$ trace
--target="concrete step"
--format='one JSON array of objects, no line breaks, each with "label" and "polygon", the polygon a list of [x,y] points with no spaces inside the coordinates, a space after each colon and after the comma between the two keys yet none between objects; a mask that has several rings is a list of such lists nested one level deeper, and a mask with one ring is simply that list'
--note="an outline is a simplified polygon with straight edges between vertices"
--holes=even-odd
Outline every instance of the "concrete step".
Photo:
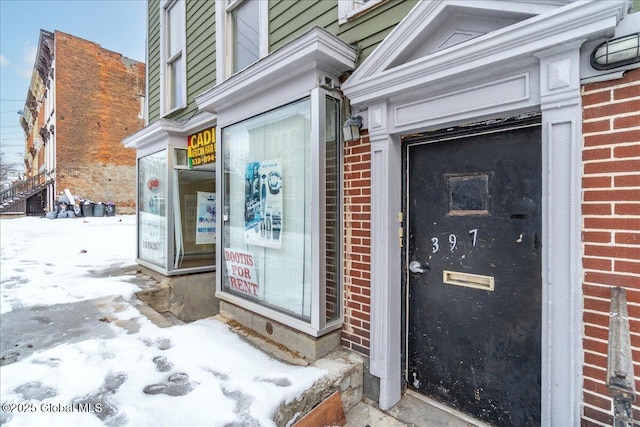
[{"label": "concrete step", "polygon": [[390,409],[384,412],[377,408],[374,402],[364,400],[346,413],[346,427],[399,427],[403,426],[414,427],[491,427],[467,415],[454,410],[438,402],[411,390],[406,390],[400,402]]}]

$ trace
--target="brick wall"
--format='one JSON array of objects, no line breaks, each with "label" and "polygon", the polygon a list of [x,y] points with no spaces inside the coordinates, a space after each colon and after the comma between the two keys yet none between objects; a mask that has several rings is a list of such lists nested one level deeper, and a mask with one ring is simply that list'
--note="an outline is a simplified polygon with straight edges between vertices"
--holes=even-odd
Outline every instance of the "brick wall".
[{"label": "brick wall", "polygon": [[114,202],[118,213],[134,213],[136,180],[135,166],[136,156],[135,149],[126,149],[121,143],[122,139],[140,129],[145,124],[140,116],[141,108],[141,98],[145,92],[145,73],[144,64],[125,58],[120,54],[101,48],[98,44],[56,31],[55,36],[56,131],[56,189],[58,193],[67,188],[75,195],[97,202]]},{"label": "brick wall", "polygon": [[[606,383],[608,328],[610,305],[610,285],[626,288],[636,380],[636,388],[640,390],[640,146],[640,68],[626,73],[623,79],[586,85],[582,89],[583,108],[583,196],[582,211],[584,256],[583,260],[584,326],[583,407],[582,426],[611,426],[613,417],[611,401]],[[640,406],[634,406],[635,420],[640,419]]]},{"label": "brick wall", "polygon": [[345,306],[344,323],[342,333],[342,345],[348,348],[368,356],[370,347],[370,282],[371,260],[370,254],[371,234],[371,169],[370,144],[368,136],[364,135],[359,141],[353,141],[345,144],[344,153],[344,288],[344,302]]}]

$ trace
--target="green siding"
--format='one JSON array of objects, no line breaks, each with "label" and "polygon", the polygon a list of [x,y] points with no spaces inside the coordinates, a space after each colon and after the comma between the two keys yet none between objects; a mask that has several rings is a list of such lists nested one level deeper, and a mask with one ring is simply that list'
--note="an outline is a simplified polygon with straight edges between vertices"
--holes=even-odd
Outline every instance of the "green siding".
[{"label": "green siding", "polygon": [[[187,71],[187,107],[168,115],[169,119],[180,121],[193,115],[198,111],[194,98],[215,85],[216,66],[215,61],[215,5],[214,1],[186,0],[186,30],[187,44],[186,49]],[[160,6],[160,0],[148,0],[149,37],[149,57],[147,69],[149,74],[149,123],[158,120],[160,116]]]},{"label": "green siding", "polygon": [[[319,26],[324,27],[331,24],[334,20],[337,24],[337,4],[336,0],[298,1],[284,0],[270,3],[269,18],[269,50],[272,51],[276,50],[314,26]],[[322,21],[326,25],[321,25]]]},{"label": "green siding", "polygon": [[[358,61],[360,64],[408,13],[418,0],[389,0],[342,25],[338,25],[338,0],[269,0],[269,51],[273,52],[301,35],[314,26],[322,27],[351,45],[357,46],[360,52]],[[180,121],[190,117],[197,112],[195,97],[216,85],[215,2],[202,0],[186,0],[187,30],[187,108],[172,114],[168,118]],[[148,22],[149,28],[148,41],[149,55],[147,69],[149,86],[148,91],[149,123],[160,118],[160,0],[148,0]]]},{"label": "green siding", "polygon": [[148,86],[147,90],[149,123],[156,121],[159,117],[160,109],[160,88],[159,77],[160,45],[159,29],[160,19],[160,5],[159,0],[148,0],[148,57],[147,62]]},{"label": "green siding", "polygon": [[391,0],[376,8],[364,13],[364,14],[344,24],[339,26],[339,33],[334,33],[335,29],[327,29],[337,35],[347,43],[357,45],[361,51],[359,62],[360,64],[409,12],[414,7],[417,2],[416,0]]},{"label": "green siding", "polygon": [[187,19],[187,108],[170,117],[179,120],[191,116],[197,112],[197,106],[194,99],[203,92],[215,85],[215,76],[216,72],[215,63],[216,50],[215,45],[215,1],[187,0]]},{"label": "green siding", "polygon": [[418,0],[389,0],[342,25],[338,25],[338,7],[337,0],[298,1],[294,0],[270,0],[269,17],[269,46],[270,52],[278,49],[315,26],[321,27],[339,37],[348,44],[357,46],[360,51],[359,62],[360,64],[391,31],[409,12],[415,5]]}]

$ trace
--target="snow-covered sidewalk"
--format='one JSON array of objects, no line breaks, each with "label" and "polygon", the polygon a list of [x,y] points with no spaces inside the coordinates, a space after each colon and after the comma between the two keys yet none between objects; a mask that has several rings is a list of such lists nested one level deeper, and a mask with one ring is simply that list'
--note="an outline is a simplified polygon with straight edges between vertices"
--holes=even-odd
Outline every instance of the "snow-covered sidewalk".
[{"label": "snow-covered sidewalk", "polygon": [[[3,319],[29,318],[31,322],[0,321],[3,363],[0,369],[0,424],[10,426],[271,426],[274,413],[281,403],[295,400],[327,372],[322,369],[287,365],[275,360],[243,341],[225,325],[213,318],[161,329],[148,320],[131,303],[138,288],[128,275],[100,274],[105,271],[135,270],[136,229],[134,216],[50,219],[32,218],[0,219],[0,310]],[[60,324],[59,336],[69,336],[68,342],[52,342],[29,326],[40,322],[43,335]],[[78,323],[83,332],[70,333],[68,319]],[[13,359],[4,356],[19,353],[20,348],[29,349],[29,355]],[[20,331],[20,324],[32,329]]]}]

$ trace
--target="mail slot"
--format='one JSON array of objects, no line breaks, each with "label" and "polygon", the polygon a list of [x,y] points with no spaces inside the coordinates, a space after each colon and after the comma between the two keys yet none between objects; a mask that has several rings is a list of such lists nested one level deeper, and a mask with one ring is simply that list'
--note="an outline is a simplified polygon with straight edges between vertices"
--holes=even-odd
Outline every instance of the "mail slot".
[{"label": "mail slot", "polygon": [[473,288],[491,291],[494,291],[494,277],[453,271],[443,270],[443,282],[446,284]]}]

